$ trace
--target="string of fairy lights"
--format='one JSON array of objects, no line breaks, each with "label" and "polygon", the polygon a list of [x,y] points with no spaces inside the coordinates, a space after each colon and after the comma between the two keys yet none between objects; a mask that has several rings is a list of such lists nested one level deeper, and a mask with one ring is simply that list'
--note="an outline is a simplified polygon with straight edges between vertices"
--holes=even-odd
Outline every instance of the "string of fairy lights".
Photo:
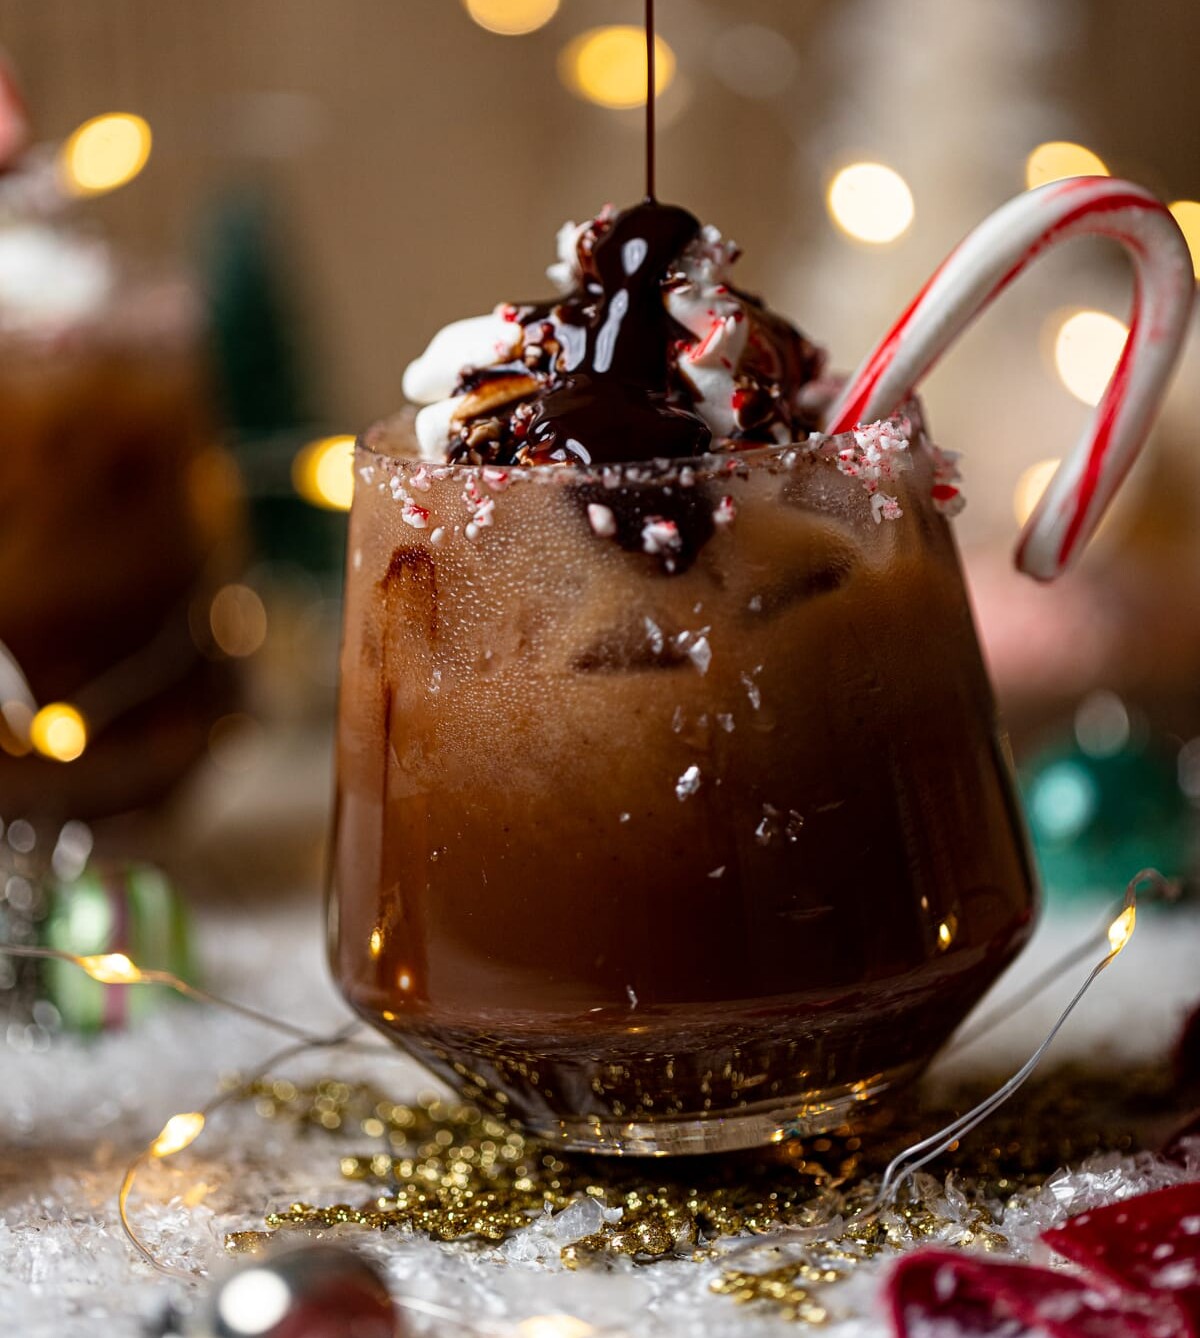
[{"label": "string of fairy lights", "polygon": [[[149,1164],[169,1159],[191,1147],[204,1131],[212,1115],[286,1060],[316,1050],[361,1050],[377,1056],[401,1054],[395,1047],[353,1040],[363,1025],[356,1020],[328,1034],[314,1033],[241,1002],[204,990],[169,972],[141,968],[124,952],[82,955],[43,946],[0,944],[0,953],[15,957],[61,961],[77,967],[93,980],[109,987],[165,986],[186,997],[249,1020],[287,1036],[289,1044],[265,1060],[247,1079],[222,1091],[201,1108],[173,1113],[148,1145],[126,1166],[116,1203],[122,1228],[137,1253],[161,1272],[178,1277],[192,1277],[158,1257],[138,1232],[129,1207],[138,1172]],[[985,1099],[941,1129],[900,1152],[888,1166],[865,1215],[877,1214],[893,1202],[916,1172],[944,1153],[1009,1100],[1031,1075],[1066,1022],[1099,977],[1127,947],[1135,932],[1138,898],[1168,902],[1178,899],[1178,884],[1147,868],[1130,879],[1116,915],[1105,923],[1100,936],[1091,936],[1070,950],[1003,1011],[1006,1019],[1062,978],[1101,942],[1104,950],[1040,1044],[1020,1068]],[[968,1038],[974,1040],[1002,1019],[997,1014],[980,1022]]]}]

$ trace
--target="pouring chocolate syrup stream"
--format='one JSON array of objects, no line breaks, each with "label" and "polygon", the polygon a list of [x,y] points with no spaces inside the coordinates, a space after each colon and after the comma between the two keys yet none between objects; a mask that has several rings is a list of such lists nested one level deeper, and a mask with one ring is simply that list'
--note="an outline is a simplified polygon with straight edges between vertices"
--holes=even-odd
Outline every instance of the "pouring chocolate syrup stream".
[{"label": "pouring chocolate syrup stream", "polygon": [[656,203],[655,184],[655,159],[656,139],[655,124],[656,78],[655,62],[656,48],[654,0],[645,0],[645,27],[647,78],[646,111],[646,204]]},{"label": "pouring chocolate syrup stream", "polygon": [[687,335],[667,314],[661,289],[672,263],[699,233],[699,221],[685,209],[659,204],[655,197],[654,50],[654,2],[645,0],[647,68],[646,125],[646,201],[620,213],[598,241],[591,256],[581,259],[584,271],[580,289],[543,315],[555,328],[564,352],[564,376],[538,400],[525,436],[533,462],[615,463],[635,459],[690,457],[705,452],[712,436],[702,417],[669,401],[669,352],[672,342]]}]

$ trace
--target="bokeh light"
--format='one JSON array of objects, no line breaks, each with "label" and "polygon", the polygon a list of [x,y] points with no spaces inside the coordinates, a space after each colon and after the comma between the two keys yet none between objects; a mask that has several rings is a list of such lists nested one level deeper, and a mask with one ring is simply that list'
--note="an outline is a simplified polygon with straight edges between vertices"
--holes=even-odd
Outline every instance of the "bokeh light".
[{"label": "bokeh light", "polygon": [[1069,141],[1050,141],[1038,145],[1028,156],[1025,169],[1026,183],[1030,189],[1055,181],[1077,176],[1109,176],[1109,169],[1101,158],[1085,146]]},{"label": "bokeh light", "polygon": [[230,657],[245,658],[259,650],[266,639],[268,625],[266,609],[259,594],[248,586],[241,584],[230,584],[221,588],[214,597],[209,610],[209,622],[213,638],[220,650]]},{"label": "bokeh light", "polygon": [[48,758],[65,763],[76,760],[86,749],[88,738],[86,722],[78,710],[67,703],[51,703],[41,708],[34,716],[30,724],[30,741],[37,752]]},{"label": "bokeh light", "polygon": [[219,718],[211,727],[208,738],[209,755],[215,767],[231,775],[244,775],[256,769],[263,759],[265,740],[264,727],[250,714],[235,712]]},{"label": "bokeh light", "polygon": [[349,510],[353,500],[354,486],[353,462],[355,437],[342,435],[324,438],[310,443],[298,453],[293,463],[292,473],[293,483],[299,495],[314,505],[333,510]]},{"label": "bokeh light", "polygon": [[519,1338],[584,1338],[593,1332],[592,1326],[578,1317],[564,1313],[555,1313],[533,1316],[521,1322],[516,1331]]},{"label": "bokeh light", "polygon": [[560,0],[463,0],[471,19],[491,33],[508,36],[524,35],[535,31],[553,19],[560,6]]},{"label": "bokeh light", "polygon": [[1131,737],[1132,725],[1128,710],[1120,697],[1109,690],[1098,690],[1089,694],[1077,707],[1074,719],[1074,733],[1081,752],[1093,758],[1105,758],[1115,756],[1123,750]]},{"label": "bokeh light", "polygon": [[1071,394],[1087,405],[1098,404],[1121,355],[1128,333],[1126,325],[1115,317],[1101,311],[1083,310],[1070,315],[1062,322],[1054,342],[1054,360],[1060,379]]},{"label": "bokeh light", "polygon": [[710,59],[714,71],[726,86],[743,97],[755,100],[768,100],[784,94],[799,75],[801,64],[796,48],[782,33],[760,24],[744,23],[717,31],[712,38]]},{"label": "bokeh light", "polygon": [[1169,206],[1170,211],[1181,228],[1191,252],[1195,276],[1200,280],[1200,201],[1186,200],[1178,200]]},{"label": "bokeh light", "polygon": [[1024,526],[1034,511],[1044,492],[1060,463],[1059,459],[1053,458],[1040,461],[1030,466],[1021,473],[1014,491],[1013,508],[1018,525]]},{"label": "bokeh light", "polygon": [[841,169],[833,178],[827,191],[827,205],[831,218],[842,231],[857,240],[873,244],[884,244],[895,240],[907,230],[913,221],[915,211],[912,193],[903,177],[891,168],[879,163],[859,162]]},{"label": "bokeh light", "polygon": [[1093,819],[1099,805],[1100,797],[1096,782],[1085,765],[1073,759],[1064,759],[1051,764],[1036,778],[1026,799],[1035,825],[1049,840],[1060,843],[1077,838]]},{"label": "bokeh light", "polygon": [[61,176],[69,192],[76,195],[97,195],[114,190],[133,180],[145,166],[152,150],[152,133],[149,125],[141,116],[125,113],[112,113],[93,118],[76,129],[61,148],[59,160]]},{"label": "bokeh light", "polygon": [[[570,90],[586,100],[610,109],[626,109],[644,105],[647,80],[645,32],[642,28],[629,25],[613,25],[588,30],[574,38],[561,51],[558,64],[561,79]],[[675,70],[675,53],[660,35],[655,38],[655,90],[658,97],[671,85]]]}]

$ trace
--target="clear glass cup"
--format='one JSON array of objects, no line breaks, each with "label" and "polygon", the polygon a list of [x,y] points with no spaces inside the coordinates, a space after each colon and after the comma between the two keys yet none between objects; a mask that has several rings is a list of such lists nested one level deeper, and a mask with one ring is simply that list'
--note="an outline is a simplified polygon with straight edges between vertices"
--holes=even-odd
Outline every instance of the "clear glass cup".
[{"label": "clear glass cup", "polygon": [[922,1068],[1026,940],[1037,897],[1009,767],[949,528],[931,504],[931,448],[918,430],[910,470],[891,485],[905,515],[879,523],[861,483],[838,472],[835,441],[706,457],[686,464],[496,470],[420,465],[405,417],[369,431],[357,448],[358,483],[350,522],[330,907],[331,968],[352,1007],[460,1091],[570,1149],[642,1154],[718,1151],[836,1127]]}]

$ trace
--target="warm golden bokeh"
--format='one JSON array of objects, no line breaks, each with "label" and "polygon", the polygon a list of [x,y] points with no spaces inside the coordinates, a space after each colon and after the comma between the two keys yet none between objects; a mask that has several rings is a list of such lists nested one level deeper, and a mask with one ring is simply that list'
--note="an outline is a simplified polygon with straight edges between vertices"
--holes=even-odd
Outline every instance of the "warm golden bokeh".
[{"label": "warm golden bokeh", "polygon": [[1050,141],[1038,145],[1028,156],[1025,167],[1026,184],[1028,188],[1035,188],[1055,181],[1077,176],[1107,176],[1110,172],[1102,159],[1087,147],[1070,141]]},{"label": "warm golden bokeh", "polygon": [[1128,327],[1114,316],[1100,311],[1085,310],[1072,313],[1062,323],[1054,341],[1054,360],[1059,377],[1070,393],[1085,404],[1097,405],[1102,397],[1123,350],[1128,334]]},{"label": "warm golden bokeh", "polygon": [[831,217],[839,229],[854,239],[872,244],[883,244],[896,240],[911,226],[915,212],[913,196],[904,178],[892,168],[880,163],[860,162],[841,168],[831,180],[827,193],[827,206]]},{"label": "warm golden bokeh", "polygon": [[347,434],[325,438],[312,442],[297,455],[292,468],[293,483],[299,495],[309,502],[325,509],[347,511],[351,506],[354,490],[353,462],[355,438]]},{"label": "warm golden bokeh", "polygon": [[1179,200],[1172,203],[1169,207],[1172,214],[1186,238],[1192,258],[1194,273],[1200,280],[1200,201],[1192,200]]},{"label": "warm golden bokeh", "polygon": [[[560,77],[569,89],[586,100],[611,109],[627,109],[644,105],[647,81],[646,41],[643,29],[630,25],[614,25],[587,30],[564,46],[559,58]],[[658,97],[671,85],[675,70],[675,54],[660,35],[655,42],[655,90]]]},{"label": "warm golden bokeh", "polygon": [[74,707],[65,703],[51,703],[41,708],[34,716],[30,726],[30,740],[35,750],[44,756],[63,763],[74,761],[84,753],[88,739],[86,723],[81,713]]},{"label": "warm golden bokeh", "polygon": [[475,22],[490,32],[507,36],[516,36],[530,33],[542,27],[552,19],[559,10],[560,0],[463,0],[467,11]]},{"label": "warm golden bokeh", "polygon": [[1013,509],[1018,525],[1023,527],[1032,515],[1045,490],[1061,462],[1057,457],[1036,462],[1022,472],[1015,487],[1013,501]]},{"label": "warm golden bokeh", "polygon": [[76,129],[63,145],[59,157],[60,175],[68,191],[77,195],[96,195],[109,192],[129,183],[143,170],[151,153],[153,138],[149,124],[141,116],[125,113],[112,113],[93,118]]}]

